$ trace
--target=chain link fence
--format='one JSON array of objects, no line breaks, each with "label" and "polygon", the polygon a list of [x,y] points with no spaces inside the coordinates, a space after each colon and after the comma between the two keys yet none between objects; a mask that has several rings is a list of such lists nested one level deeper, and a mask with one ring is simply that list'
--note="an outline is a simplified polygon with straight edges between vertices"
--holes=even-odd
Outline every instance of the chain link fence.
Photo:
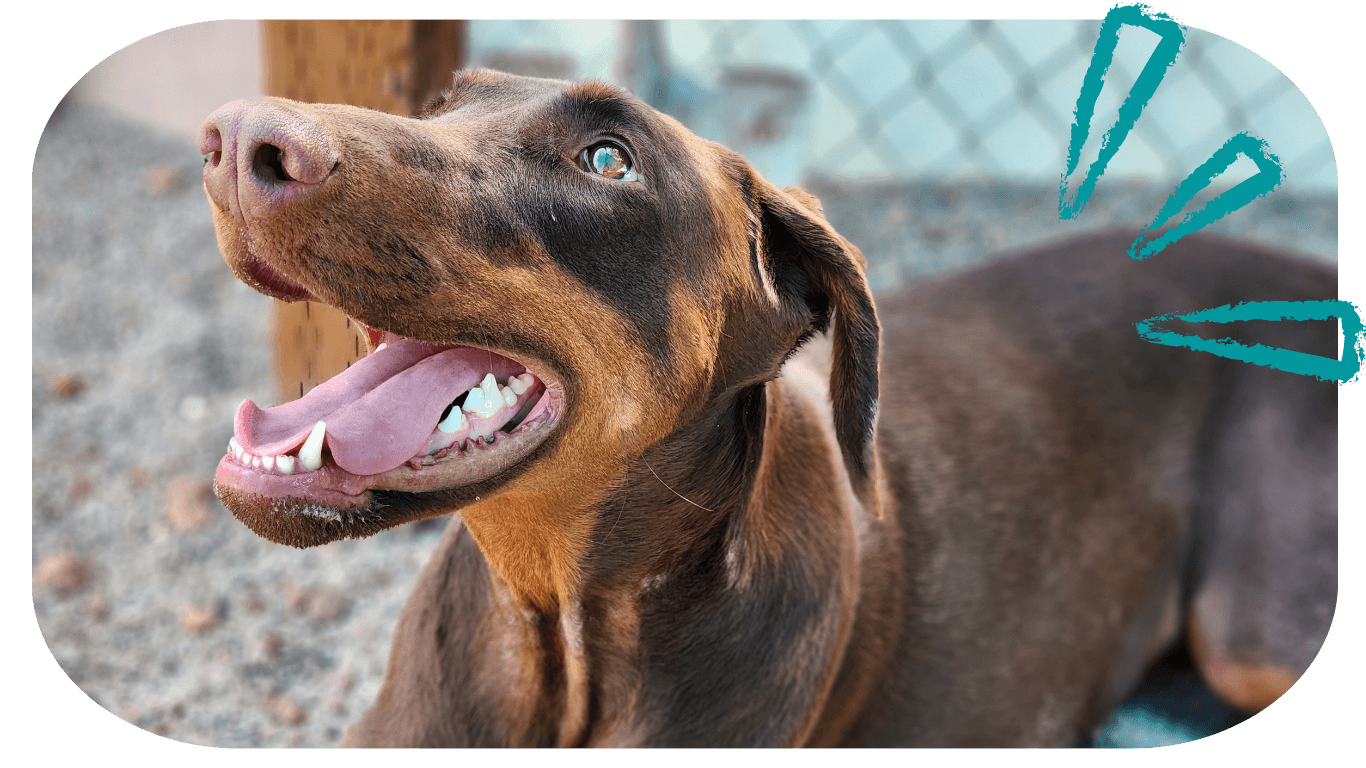
[{"label": "chain link fence", "polygon": [[[1145,228],[1176,185],[1234,134],[1246,131],[1266,140],[1286,171],[1283,188],[1214,224],[1210,229],[1329,259],[1336,258],[1336,165],[1326,132],[1314,109],[1289,79],[1262,57],[1216,34],[1187,28],[1185,47],[1110,164],[1082,218],[1058,222],[1057,195],[1078,94],[1097,41],[1100,21],[724,21],[473,21],[470,31],[471,63],[526,74],[565,78],[597,77],[623,86],[698,133],[738,150],[773,182],[803,185],[821,197],[834,224],[868,253],[874,286],[887,288],[985,258],[992,253],[1105,227]],[[1159,38],[1147,30],[1125,26],[1096,109],[1083,168]],[[1250,161],[1239,161],[1213,184],[1207,197],[1256,171]]]}]

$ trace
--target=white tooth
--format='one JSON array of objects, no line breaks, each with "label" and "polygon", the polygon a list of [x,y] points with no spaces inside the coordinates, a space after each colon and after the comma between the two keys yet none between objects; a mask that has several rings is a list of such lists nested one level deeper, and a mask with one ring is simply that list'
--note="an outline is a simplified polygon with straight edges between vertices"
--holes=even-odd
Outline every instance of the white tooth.
[{"label": "white tooth", "polygon": [[461,408],[453,408],[447,418],[440,422],[436,427],[442,432],[448,434],[456,432],[468,426],[468,422]]},{"label": "white tooth", "polygon": [[485,395],[483,389],[479,387],[475,387],[468,392],[464,402],[461,407],[462,411],[469,412],[479,412],[485,407]]},{"label": "white tooth", "polygon": [[[491,418],[503,405],[503,400],[496,380],[491,372],[484,377],[477,390],[472,389],[464,407],[465,412],[473,412],[484,418]],[[468,400],[474,397],[476,391],[481,393],[476,400],[476,405],[471,407]]]},{"label": "white tooth", "polygon": [[273,470],[275,465],[276,457],[272,456],[261,456],[261,464],[264,469],[269,470]]},{"label": "white tooth", "polygon": [[535,380],[529,373],[525,373],[509,379],[508,385],[516,395],[521,395],[531,388]]},{"label": "white tooth", "polygon": [[257,459],[258,457],[252,455],[244,452],[242,456],[242,460],[244,465],[248,466],[252,465],[253,460]]},{"label": "white tooth", "polygon": [[479,388],[484,389],[484,408],[478,413],[485,418],[492,418],[503,406],[503,395],[499,390],[499,380],[494,379],[492,372],[484,375],[484,381],[479,381]]},{"label": "white tooth", "polygon": [[503,401],[507,406],[511,406],[515,404],[517,399],[517,394],[509,387],[503,387],[501,391]]},{"label": "white tooth", "polygon": [[375,348],[374,352],[378,352],[386,348],[387,347],[387,343],[381,343]]},{"label": "white tooth", "polygon": [[284,474],[292,474],[294,467],[294,457],[289,455],[282,455],[276,458],[276,464],[278,471]]},{"label": "white tooth", "polygon": [[307,439],[299,451],[299,459],[304,469],[308,471],[314,471],[322,467],[322,450],[326,427],[324,421],[318,421]]}]

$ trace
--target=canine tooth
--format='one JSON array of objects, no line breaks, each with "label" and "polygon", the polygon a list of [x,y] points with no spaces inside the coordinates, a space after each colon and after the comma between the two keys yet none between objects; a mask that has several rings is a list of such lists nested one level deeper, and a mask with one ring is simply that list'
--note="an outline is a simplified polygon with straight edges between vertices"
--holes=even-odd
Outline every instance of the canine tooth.
[{"label": "canine tooth", "polygon": [[468,422],[461,408],[453,408],[447,418],[440,422],[436,427],[442,432],[448,434],[456,432],[468,426]]},{"label": "canine tooth", "polygon": [[325,422],[319,420],[299,451],[299,459],[305,471],[314,471],[320,468],[322,464],[322,450],[325,433]]},{"label": "canine tooth", "polygon": [[517,394],[509,387],[504,386],[501,391],[503,401],[506,405],[511,406],[515,404],[517,399]]},{"label": "canine tooth", "polygon": [[379,352],[387,347],[387,342],[380,343],[375,349],[374,352]]},{"label": "canine tooth", "polygon": [[273,470],[275,466],[276,460],[276,456],[261,456],[261,464],[264,469],[269,470]]},{"label": "canine tooth", "polygon": [[293,472],[295,460],[293,456],[288,455],[277,456],[275,460],[277,470],[283,474],[290,474]]}]

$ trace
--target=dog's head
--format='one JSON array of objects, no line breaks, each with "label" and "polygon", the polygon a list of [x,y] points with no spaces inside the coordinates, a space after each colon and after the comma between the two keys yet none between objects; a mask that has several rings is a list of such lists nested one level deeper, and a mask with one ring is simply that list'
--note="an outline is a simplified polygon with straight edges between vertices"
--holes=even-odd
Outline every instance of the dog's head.
[{"label": "dog's head", "polygon": [[[347,106],[306,104],[276,99],[228,104],[209,118],[201,132],[206,188],[224,258],[242,280],[270,296],[332,304],[363,327],[376,351],[295,402],[263,411],[248,401],[238,410],[232,447],[217,471],[216,492],[237,517],[266,539],[307,547],[461,509],[483,547],[551,542],[543,551],[574,552],[592,524],[581,515],[621,477],[624,459],[646,450],[717,399],[775,378],[784,360],[808,335],[831,328],[834,348],[831,390],[840,449],[860,497],[871,500],[871,441],[877,394],[877,326],[859,252],[829,227],[813,197],[770,185],[740,158],[618,90],[597,82],[568,83],[477,71],[459,74],[452,89],[413,120]],[[526,563],[542,570],[573,568],[568,562]]]}]

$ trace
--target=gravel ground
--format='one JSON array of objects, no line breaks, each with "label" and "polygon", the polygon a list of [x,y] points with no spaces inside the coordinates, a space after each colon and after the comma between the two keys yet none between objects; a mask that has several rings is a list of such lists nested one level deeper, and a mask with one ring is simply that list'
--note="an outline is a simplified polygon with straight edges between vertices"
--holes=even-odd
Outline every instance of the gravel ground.
[{"label": "gravel ground", "polygon": [[[33,316],[33,539],[34,607],[44,637],[63,670],[95,701],[127,722],[179,741],[218,746],[321,746],[335,744],[377,693],[397,615],[443,524],[437,521],[405,526],[362,541],[346,541],[302,551],[266,542],[236,523],[209,492],[209,481],[231,433],[232,413],[243,398],[272,402],[267,299],[239,283],[220,260],[200,182],[200,158],[191,143],[89,108],[70,107],[52,122],[39,145],[34,171]],[[982,255],[1121,222],[1136,228],[1146,223],[1171,188],[1102,183],[1080,222],[1056,223],[1056,187],[979,183],[858,185],[817,178],[808,186],[822,198],[833,222],[871,257],[874,286],[886,288],[979,259]],[[1336,257],[1336,200],[1285,195],[1263,202],[1256,216],[1232,217],[1217,227],[1330,260]],[[1150,709],[1128,709],[1097,743],[1148,743],[1173,736],[1145,719]]]},{"label": "gravel ground", "polygon": [[298,550],[264,541],[236,522],[209,492],[210,479],[231,435],[233,412],[243,398],[272,402],[267,299],[236,281],[219,256],[200,180],[200,159],[193,145],[97,111],[72,107],[48,129],[38,149],[34,172],[33,540],[36,614],[45,639],[64,671],[96,702],[128,722],[184,742],[225,746],[334,745],[377,693],[397,613],[442,527],[436,521],[311,550]]}]

